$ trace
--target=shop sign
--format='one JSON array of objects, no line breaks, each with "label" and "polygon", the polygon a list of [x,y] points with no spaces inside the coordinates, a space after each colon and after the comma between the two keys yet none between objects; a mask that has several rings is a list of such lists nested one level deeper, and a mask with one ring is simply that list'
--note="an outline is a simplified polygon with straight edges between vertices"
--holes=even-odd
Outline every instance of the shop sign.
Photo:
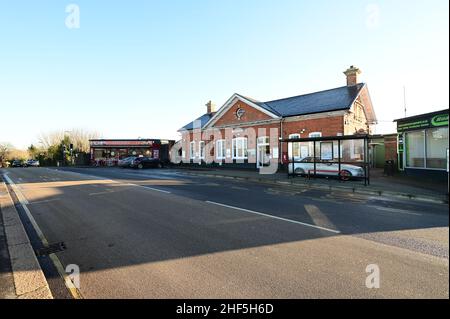
[{"label": "shop sign", "polygon": [[436,127],[441,126],[448,126],[448,114],[444,114],[442,115],[438,115],[433,117],[431,121],[432,126]]},{"label": "shop sign", "polygon": [[91,141],[91,146],[142,146],[152,146],[154,142],[155,141],[145,140],[132,141],[122,140],[105,140],[101,141]]},{"label": "shop sign", "polygon": [[424,129],[428,128],[446,126],[448,125],[448,114],[441,114],[428,118],[424,118],[418,119],[408,122],[406,122],[398,121],[397,126],[397,130],[398,132],[402,132],[410,130]]}]

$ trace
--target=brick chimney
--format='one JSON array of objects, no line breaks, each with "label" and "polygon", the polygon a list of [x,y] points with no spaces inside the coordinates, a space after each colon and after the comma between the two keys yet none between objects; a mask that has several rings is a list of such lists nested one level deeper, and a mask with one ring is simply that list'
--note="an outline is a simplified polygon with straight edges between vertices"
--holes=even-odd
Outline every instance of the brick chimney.
[{"label": "brick chimney", "polygon": [[206,104],[207,108],[207,112],[208,114],[211,113],[216,112],[216,105],[211,102],[213,101],[210,101]]},{"label": "brick chimney", "polygon": [[358,80],[358,75],[361,74],[361,70],[359,68],[355,67],[353,65],[343,73],[347,76],[347,86],[353,86],[359,83]]}]

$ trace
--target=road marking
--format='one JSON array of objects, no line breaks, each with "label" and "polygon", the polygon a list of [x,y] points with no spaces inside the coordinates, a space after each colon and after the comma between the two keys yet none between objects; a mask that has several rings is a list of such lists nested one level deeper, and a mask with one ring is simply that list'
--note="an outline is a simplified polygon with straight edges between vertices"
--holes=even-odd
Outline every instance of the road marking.
[{"label": "road marking", "polygon": [[244,187],[234,186],[232,186],[231,189],[238,190],[248,191],[249,189]]},{"label": "road marking", "polygon": [[55,199],[44,200],[31,202],[28,204],[30,205],[40,204],[47,203],[56,201],[60,201],[61,200],[57,198]]},{"label": "road marking", "polygon": [[116,192],[116,191],[111,189],[107,189],[107,190],[100,192],[89,193],[89,196],[94,196],[101,195],[110,194]]},{"label": "road marking", "polygon": [[133,183],[129,183],[125,185],[131,186],[143,188],[150,190],[151,190],[167,194],[171,194],[171,192],[169,191],[167,191],[155,188],[142,185],[132,184]]},{"label": "road marking", "polygon": [[[13,181],[5,173],[3,176],[11,186],[18,199],[20,204],[24,210],[29,220],[41,241],[45,247],[49,247],[49,243],[42,231],[35,220],[27,206],[29,203]],[[69,291],[72,295],[74,299],[81,299],[83,298],[79,290],[73,286],[74,284],[67,275],[63,266],[56,254],[53,253],[48,256],[52,261],[62,279],[64,280],[65,284]]]},{"label": "road marking", "polygon": [[395,213],[413,215],[418,216],[422,216],[422,214],[418,213],[414,213],[407,210],[392,208],[387,207],[383,207],[375,206],[372,205],[368,207],[374,208],[378,210],[383,211]]},{"label": "road marking", "polygon": [[335,226],[330,220],[320,209],[320,208],[315,205],[307,204],[305,204],[304,207],[306,211],[312,220],[315,224],[319,224],[330,226]]},{"label": "road marking", "polygon": [[228,208],[242,211],[267,217],[288,222],[305,226],[322,230],[338,234],[342,233],[340,231],[314,225],[293,220],[275,216],[255,211],[237,207],[224,204],[211,201],[205,201],[208,203]]}]

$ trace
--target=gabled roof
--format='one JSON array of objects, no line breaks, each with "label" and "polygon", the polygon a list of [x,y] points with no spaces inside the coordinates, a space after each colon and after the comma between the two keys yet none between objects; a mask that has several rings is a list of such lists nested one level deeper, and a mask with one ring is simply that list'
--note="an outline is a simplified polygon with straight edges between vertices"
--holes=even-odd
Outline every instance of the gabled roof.
[{"label": "gabled roof", "polygon": [[214,116],[215,112],[211,112],[213,113],[207,113],[201,116],[195,120],[189,123],[180,129],[179,131],[186,130],[192,130],[194,129],[194,125],[197,121],[198,122],[200,123],[200,127],[203,128],[206,123]]},{"label": "gabled roof", "polygon": [[328,90],[302,95],[266,102],[255,102],[262,107],[282,117],[286,117],[311,114],[318,113],[349,109],[357,98],[365,84],[361,83],[354,86],[346,86]]},{"label": "gabled roof", "polygon": [[[366,115],[370,123],[376,122],[376,119],[367,89],[367,85],[362,83],[352,86],[345,86],[327,90],[286,98],[265,102],[261,102],[256,100],[236,93],[220,108],[218,112],[204,115],[195,121],[201,120],[201,127],[210,126],[214,124],[234,103],[238,99],[262,111],[275,119],[312,114],[344,110],[349,110],[360,94],[364,91],[363,96],[367,103]],[[193,121],[181,129],[189,130],[193,129]]]}]

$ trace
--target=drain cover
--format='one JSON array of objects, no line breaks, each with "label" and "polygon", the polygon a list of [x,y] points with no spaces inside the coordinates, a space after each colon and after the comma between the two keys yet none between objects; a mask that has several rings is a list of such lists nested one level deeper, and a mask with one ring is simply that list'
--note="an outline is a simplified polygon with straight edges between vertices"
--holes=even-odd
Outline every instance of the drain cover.
[{"label": "drain cover", "polygon": [[36,256],[40,257],[43,256],[47,256],[53,253],[61,252],[62,251],[66,250],[66,247],[64,242],[61,242],[57,243],[51,244],[47,247],[35,250]]}]

